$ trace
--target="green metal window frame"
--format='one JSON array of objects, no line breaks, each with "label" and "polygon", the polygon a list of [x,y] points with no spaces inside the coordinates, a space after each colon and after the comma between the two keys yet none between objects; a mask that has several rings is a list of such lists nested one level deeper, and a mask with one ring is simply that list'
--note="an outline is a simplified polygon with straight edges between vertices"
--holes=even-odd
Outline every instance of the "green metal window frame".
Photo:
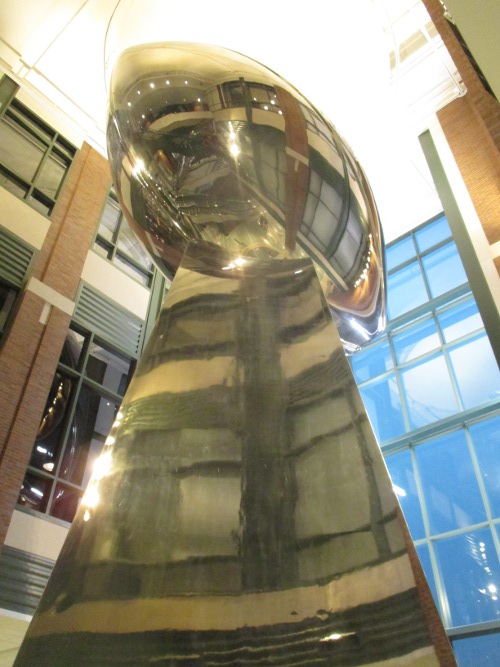
[{"label": "green metal window frame", "polygon": [[[358,388],[368,387],[381,379],[394,375],[397,385],[406,432],[381,443],[383,454],[388,459],[392,456],[409,450],[426,537],[414,540],[415,547],[427,546],[441,614],[451,641],[472,637],[478,637],[500,631],[500,620],[495,620],[452,627],[445,586],[434,547],[439,541],[485,529],[490,529],[497,555],[500,559],[500,518],[493,516],[479,466],[474,443],[469,429],[475,425],[500,416],[500,396],[469,409],[458,409],[456,413],[416,429],[411,429],[404,394],[401,373],[407,368],[425,361],[442,352],[458,404],[462,408],[459,389],[449,355],[451,350],[486,334],[484,324],[448,341],[444,340],[437,317],[458,305],[477,301],[468,282],[464,283],[437,297],[432,298],[425,276],[422,258],[447,245],[457,231],[450,223],[452,234],[420,253],[414,235],[440,218],[442,213],[394,241],[389,247],[412,237],[416,254],[409,259],[397,264],[388,271],[388,276],[417,261],[423,277],[428,301],[389,321],[384,333],[364,348],[362,352],[367,354],[385,341],[389,347],[392,367],[358,384]],[[459,431],[464,432],[480,494],[486,513],[486,520],[445,532],[437,533],[431,531],[423,484],[416,456],[417,447],[435,438],[444,437]],[[433,321],[439,341],[431,350],[402,363],[398,363],[394,341],[395,337],[419,322]],[[462,250],[457,241],[458,251]],[[484,314],[479,307],[479,315]]]},{"label": "green metal window frame", "polygon": [[[111,189],[103,208],[93,244],[94,251],[108,260],[115,266],[147,288],[151,288],[154,280],[155,268],[147,254],[137,242],[136,251],[140,256],[141,261],[134,257],[124,249],[120,247],[120,243],[125,234],[133,234],[120,208],[115,193]],[[103,223],[106,212],[111,206],[116,212],[116,226],[110,238],[106,238],[104,231],[105,227]]]},{"label": "green metal window frame", "polygon": [[[122,401],[126,387],[119,394],[87,375],[88,364],[91,354],[92,346],[96,344],[130,364],[128,375],[127,386],[132,376],[135,366],[135,359],[133,355],[126,356],[123,351],[115,348],[107,341],[92,331],[73,321],[68,332],[73,332],[84,339],[77,366],[73,367],[64,363],[62,354],[57,367],[55,380],[59,377],[68,378],[73,383],[68,404],[63,417],[61,434],[58,440],[59,444],[56,461],[53,471],[42,470],[38,467],[29,465],[26,472],[45,482],[49,482],[51,487],[45,511],[30,508],[28,501],[24,500],[21,491],[18,501],[17,508],[42,516],[62,525],[68,525],[68,521],[52,516],[54,497],[58,482],[62,483],[65,487],[74,491],[81,497],[85,490],[84,475],[81,484],[73,483],[59,473],[69,441],[70,434],[78,404],[81,396],[82,388],[95,392],[99,397],[115,404],[117,411]],[[96,440],[102,440],[103,445],[107,434],[103,434]],[[33,452],[37,446],[35,442]]]},{"label": "green metal window frame", "polygon": [[[42,152],[41,158],[32,177],[28,179],[14,169],[12,165],[0,161],[0,183],[13,194],[47,217],[51,215],[57,199],[77,150],[71,143],[18,100],[15,96],[19,88],[9,77],[5,75],[0,81],[0,125],[8,128],[17,134],[21,146],[28,145],[30,141],[35,141]],[[55,160],[63,170],[63,174],[56,191],[52,193],[45,192],[40,184],[45,168],[50,160]]]}]

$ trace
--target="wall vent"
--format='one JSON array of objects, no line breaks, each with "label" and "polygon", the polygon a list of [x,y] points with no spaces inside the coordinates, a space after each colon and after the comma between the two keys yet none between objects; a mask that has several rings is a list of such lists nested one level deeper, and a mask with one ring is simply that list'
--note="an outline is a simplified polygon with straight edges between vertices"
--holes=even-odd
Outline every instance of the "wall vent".
[{"label": "wall vent", "polygon": [[144,324],[143,320],[122,308],[83,282],[74,315],[74,320],[83,325],[114,346],[130,355],[137,357],[140,347],[142,332]]},{"label": "wall vent", "polygon": [[28,247],[15,237],[10,235],[4,230],[0,228],[0,277],[14,286],[19,287],[22,285],[25,276],[34,253],[32,249]]},{"label": "wall vent", "polygon": [[54,566],[54,561],[17,549],[5,545],[2,550],[0,558],[0,608],[6,609],[33,616]]}]

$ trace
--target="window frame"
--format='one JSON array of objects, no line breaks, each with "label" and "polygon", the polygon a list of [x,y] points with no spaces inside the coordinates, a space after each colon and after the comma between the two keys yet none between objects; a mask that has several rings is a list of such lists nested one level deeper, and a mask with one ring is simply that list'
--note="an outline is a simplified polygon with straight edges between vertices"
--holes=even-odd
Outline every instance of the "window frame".
[{"label": "window frame", "polygon": [[[14,191],[5,185],[2,186],[14,195],[23,200],[30,206],[46,217],[50,218],[59,195],[66,179],[77,149],[62,135],[45,122],[14,96],[19,88],[6,75],[0,82],[0,87],[9,88],[6,104],[0,110],[0,124],[9,128],[18,134],[20,143],[34,139],[42,148],[42,155],[33,175],[30,179],[19,173],[10,165],[5,162],[0,162],[0,177],[17,186]],[[54,195],[44,192],[41,182],[45,167],[54,156],[62,164],[63,174]]]}]

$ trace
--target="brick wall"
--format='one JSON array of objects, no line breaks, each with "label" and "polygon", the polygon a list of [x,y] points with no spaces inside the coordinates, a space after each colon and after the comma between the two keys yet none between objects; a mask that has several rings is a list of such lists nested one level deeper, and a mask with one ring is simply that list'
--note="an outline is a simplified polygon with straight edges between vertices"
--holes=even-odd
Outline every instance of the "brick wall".
[{"label": "brick wall", "polygon": [[[438,118],[469,193],[490,245],[500,241],[500,219],[498,215],[500,208],[500,104],[484,87],[444,15],[443,7],[438,0],[422,0],[426,7],[452,58],[467,88],[466,96],[453,102],[438,112]],[[500,276],[500,261],[496,257],[495,264]]]}]

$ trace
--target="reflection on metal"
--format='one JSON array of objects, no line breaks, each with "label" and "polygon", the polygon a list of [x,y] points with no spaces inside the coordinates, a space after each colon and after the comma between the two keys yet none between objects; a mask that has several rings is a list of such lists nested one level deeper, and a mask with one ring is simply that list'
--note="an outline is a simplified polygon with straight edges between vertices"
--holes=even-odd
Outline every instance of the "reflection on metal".
[{"label": "reflection on metal", "polygon": [[373,665],[424,667],[455,664],[437,616],[422,607],[415,578],[421,574],[380,453],[355,384],[330,309],[345,339],[353,346],[374,334],[384,313],[381,238],[374,205],[360,169],[336,133],[294,89],[259,64],[220,49],[161,45],[124,52],[113,78],[109,132],[110,157],[118,196],[129,220],[160,267],[175,276],[158,321],[116,419],[46,591],[16,661],[16,667],[84,665],[252,666]]},{"label": "reflection on metal", "polygon": [[331,124],[296,90],[273,72],[248,58],[221,48],[179,43],[135,47],[122,53],[112,75],[108,136],[108,149],[118,198],[127,219],[159,267],[170,277],[174,274],[189,240],[204,240],[228,251],[235,257],[286,258],[312,257],[342,339],[349,350],[365,343],[383,327],[384,304],[381,231],[371,192],[360,166]]},{"label": "reflection on metal", "polygon": [[394,494],[311,260],[246,258],[236,263],[226,251],[201,241],[188,247],[147,348],[114,425],[16,665],[49,664],[53,667],[74,664],[122,665],[133,659],[133,665],[367,665],[389,660],[391,665],[439,665],[419,600]]}]

